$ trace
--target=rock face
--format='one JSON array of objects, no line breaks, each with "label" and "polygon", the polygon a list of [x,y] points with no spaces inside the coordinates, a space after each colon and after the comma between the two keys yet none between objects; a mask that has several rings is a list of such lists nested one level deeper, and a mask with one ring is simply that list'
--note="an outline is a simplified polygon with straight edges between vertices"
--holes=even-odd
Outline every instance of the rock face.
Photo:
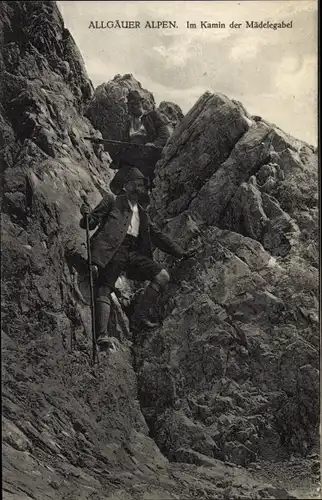
[{"label": "rock face", "polygon": [[163,117],[164,121],[168,124],[170,132],[173,133],[174,130],[182,120],[183,118],[183,114],[181,109],[177,104],[170,102],[166,101],[162,101],[159,105],[158,110],[161,114]]},{"label": "rock face", "polygon": [[277,460],[291,452],[306,454],[317,443],[318,417],[319,324],[318,319],[318,251],[317,242],[318,220],[317,194],[318,180],[317,158],[313,147],[293,138],[266,122],[250,120],[241,107],[221,94],[205,93],[184,118],[167,145],[156,169],[156,179],[153,194],[153,214],[165,231],[187,248],[194,247],[198,250],[195,258],[177,265],[171,260],[159,255],[172,268],[173,282],[159,308],[164,325],[146,338],[139,349],[137,358],[141,404],[152,434],[160,448],[169,457],[179,461],[184,460],[186,450],[244,465],[261,457]]},{"label": "rock face", "polygon": [[[163,227],[185,245],[200,246],[196,259],[176,264],[171,261],[173,281],[157,312],[165,322],[132,349],[118,309],[115,316],[120,348],[93,368],[90,363],[90,311],[79,293],[75,270],[81,257],[86,257],[84,231],[79,228],[79,208],[84,196],[95,206],[113,175],[108,154],[82,139],[86,135],[101,136],[85,115],[94,92],[77,48],[60,15],[54,2],[2,2],[0,15],[2,92],[0,122],[3,175],[2,241],[3,495],[4,500],[49,499],[74,500],[135,500],[239,498],[294,498],[274,478],[267,480],[237,465],[263,458],[279,457],[278,450],[308,452],[316,439],[317,415],[317,277],[315,170],[311,148],[272,128],[273,143],[264,137],[260,146],[263,123],[255,124],[240,105],[220,95],[204,95],[176,129],[158,169],[153,206]],[[251,208],[255,203],[267,217],[261,226]],[[106,128],[110,138],[119,129]],[[216,174],[223,189],[217,192]],[[114,78],[115,90],[123,76]],[[187,195],[179,186],[186,181]],[[291,235],[284,240],[286,224]],[[147,92],[147,100],[153,104],[153,96]],[[265,153],[269,142],[271,158]],[[209,205],[204,211],[202,199]]]},{"label": "rock face", "polygon": [[150,111],[156,108],[160,112],[171,133],[183,118],[183,114],[179,106],[170,102],[162,101],[158,108],[156,107],[154,97],[152,93],[142,87],[141,83],[136,80],[131,73],[124,75],[116,75],[111,81],[102,84],[96,88],[93,96],[86,109],[86,114],[92,123],[102,134],[103,138],[115,140],[124,140],[124,136],[125,124],[128,118],[127,101],[127,95],[130,90],[137,90],[143,99],[143,107],[145,111]]},{"label": "rock face", "polygon": [[[243,135],[249,127],[247,119],[229,99],[222,95],[213,95],[206,93],[201,97],[193,108],[184,118],[180,126],[176,129],[163,153],[162,164],[156,172],[155,184],[159,186],[155,193],[153,207],[160,222],[166,210],[167,217],[173,217],[184,211],[196,196],[204,184],[228,157],[235,144]],[[176,153],[180,150],[184,151],[180,156]]]}]

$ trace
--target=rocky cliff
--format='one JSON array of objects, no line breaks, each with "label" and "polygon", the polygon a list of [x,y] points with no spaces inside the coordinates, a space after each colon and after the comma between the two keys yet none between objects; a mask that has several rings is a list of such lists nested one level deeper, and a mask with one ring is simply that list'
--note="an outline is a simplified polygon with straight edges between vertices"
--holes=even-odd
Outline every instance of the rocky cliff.
[{"label": "rocky cliff", "polygon": [[[318,324],[318,253],[317,242],[318,220],[317,194],[318,178],[317,157],[312,147],[287,135],[272,124],[246,121],[241,109],[223,95],[205,93],[185,117],[165,148],[162,160],[158,164],[153,203],[154,216],[168,233],[186,247],[194,246],[199,250],[195,258],[174,268],[174,280],[164,301],[160,306],[164,320],[162,328],[146,339],[139,353],[139,376],[144,397],[143,411],[161,449],[179,458],[186,448],[242,464],[262,456],[275,459],[292,451],[306,454],[315,442],[318,423],[319,345]],[[165,395],[156,388],[164,383],[168,389]]]},{"label": "rocky cliff", "polygon": [[[155,312],[164,323],[134,346],[127,337],[126,325],[119,329],[120,348],[94,368],[90,364],[90,309],[79,294],[75,270],[77,256],[86,257],[84,232],[79,228],[79,208],[85,195],[93,206],[100,198],[114,174],[109,168],[110,158],[103,148],[84,141],[83,136],[105,134],[98,122],[93,129],[94,92],[78,50],[54,2],[2,2],[1,7],[1,78],[2,242],[3,462],[3,497],[8,500],[45,499],[82,500],[224,498],[292,498],[313,487],[310,478],[317,468],[312,456],[317,442],[318,396],[317,165],[313,148],[288,136],[273,125],[252,120],[242,105],[219,94],[204,94],[184,119],[174,105],[179,121],[158,165],[151,212],[165,230],[185,246],[196,246],[196,258],[178,263],[159,253],[155,254],[170,267],[173,282]],[[108,89],[121,88],[127,77],[115,77]],[[107,114],[110,125],[115,122],[112,108]],[[107,125],[110,139],[117,129]]]}]

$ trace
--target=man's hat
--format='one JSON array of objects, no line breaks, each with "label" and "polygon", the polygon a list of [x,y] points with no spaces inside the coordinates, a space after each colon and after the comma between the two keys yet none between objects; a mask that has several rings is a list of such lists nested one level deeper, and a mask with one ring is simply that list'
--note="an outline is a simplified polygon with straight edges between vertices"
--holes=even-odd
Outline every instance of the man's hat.
[{"label": "man's hat", "polygon": [[144,179],[147,188],[150,188],[150,183],[149,179],[144,176],[140,170],[135,167],[132,167],[128,165],[123,165],[118,171],[112,180],[110,184],[110,188],[113,193],[117,195],[121,192],[124,187],[124,184],[128,181],[139,179]]},{"label": "man's hat", "polygon": [[143,180],[148,183],[149,179],[145,177],[139,169],[135,167],[132,168],[131,167],[128,173],[125,177],[123,182],[123,186],[126,182],[130,181],[135,180]]},{"label": "man's hat", "polygon": [[138,102],[138,101],[142,102],[143,100],[143,99],[140,94],[137,90],[130,90],[127,97],[127,101],[131,103],[134,102]]}]

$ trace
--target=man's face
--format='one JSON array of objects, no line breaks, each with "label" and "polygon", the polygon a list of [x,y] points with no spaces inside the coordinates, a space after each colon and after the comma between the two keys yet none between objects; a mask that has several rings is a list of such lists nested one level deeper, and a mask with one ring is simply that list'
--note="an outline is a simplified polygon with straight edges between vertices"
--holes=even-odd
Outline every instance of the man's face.
[{"label": "man's face", "polygon": [[129,103],[128,104],[128,109],[131,114],[138,117],[142,115],[143,111],[143,107],[141,101],[139,100],[135,101],[133,101]]},{"label": "man's face", "polygon": [[146,191],[146,187],[144,179],[135,179],[137,180],[132,180],[126,183],[125,186],[124,185],[126,191],[130,194],[136,194],[138,197]]}]

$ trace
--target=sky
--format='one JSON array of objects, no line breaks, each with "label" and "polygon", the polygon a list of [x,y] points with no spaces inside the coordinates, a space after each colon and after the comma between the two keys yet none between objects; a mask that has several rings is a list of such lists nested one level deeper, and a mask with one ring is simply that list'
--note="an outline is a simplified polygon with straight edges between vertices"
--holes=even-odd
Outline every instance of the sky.
[{"label": "sky", "polygon": [[[89,77],[95,87],[110,80],[117,74],[131,73],[147,89],[153,93],[157,104],[164,100],[176,102],[185,114],[205,91],[220,92],[230,98],[241,101],[251,114],[259,115],[296,137],[317,146],[317,0],[268,0],[150,1],[73,1],[65,0],[56,2],[64,19],[65,25],[70,31],[82,54]],[[90,21],[109,21],[140,21],[140,29],[89,29]],[[246,28],[246,21],[292,22],[292,28],[276,29],[257,29]],[[178,28],[144,29],[146,21],[176,21]],[[225,24],[225,28],[201,28],[201,21]],[[239,29],[228,27],[232,20],[242,25]],[[197,28],[186,28],[187,21],[196,24]]]}]

